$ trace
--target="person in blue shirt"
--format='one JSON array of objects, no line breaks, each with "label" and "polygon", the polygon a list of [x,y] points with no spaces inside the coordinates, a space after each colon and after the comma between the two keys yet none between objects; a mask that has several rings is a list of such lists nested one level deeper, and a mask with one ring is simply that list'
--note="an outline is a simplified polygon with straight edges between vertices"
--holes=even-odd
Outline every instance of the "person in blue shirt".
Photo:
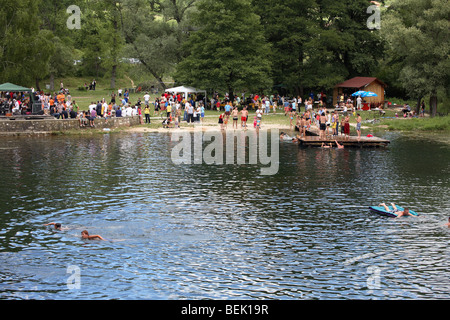
[{"label": "person in blue shirt", "polygon": [[229,102],[225,105],[224,109],[225,111],[225,124],[227,124],[228,123],[229,117],[231,113],[231,103]]},{"label": "person in blue shirt", "polygon": [[201,122],[203,122],[203,119],[205,115],[205,109],[203,103],[201,106]]}]

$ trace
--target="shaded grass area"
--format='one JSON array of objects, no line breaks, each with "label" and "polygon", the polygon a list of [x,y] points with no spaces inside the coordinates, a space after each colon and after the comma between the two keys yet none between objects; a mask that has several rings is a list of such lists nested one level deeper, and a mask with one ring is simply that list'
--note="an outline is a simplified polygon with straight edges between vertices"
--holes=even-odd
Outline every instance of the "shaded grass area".
[{"label": "shaded grass area", "polygon": [[423,131],[450,131],[450,116],[442,116],[444,117],[424,118],[400,119],[391,119],[383,120],[382,124],[387,126],[387,130],[404,131],[412,131],[416,130]]}]

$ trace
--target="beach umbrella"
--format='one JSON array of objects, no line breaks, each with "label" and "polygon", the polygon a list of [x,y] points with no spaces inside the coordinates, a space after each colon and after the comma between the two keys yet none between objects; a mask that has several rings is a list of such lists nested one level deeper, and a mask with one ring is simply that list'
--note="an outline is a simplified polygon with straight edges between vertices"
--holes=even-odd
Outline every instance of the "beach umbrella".
[{"label": "beach umbrella", "polygon": [[352,96],[360,96],[365,93],[367,92],[365,91],[358,91],[354,93],[353,92]]},{"label": "beach umbrella", "polygon": [[372,92],[368,91],[370,92],[365,92],[360,96],[363,97],[373,97],[378,96],[376,93]]}]

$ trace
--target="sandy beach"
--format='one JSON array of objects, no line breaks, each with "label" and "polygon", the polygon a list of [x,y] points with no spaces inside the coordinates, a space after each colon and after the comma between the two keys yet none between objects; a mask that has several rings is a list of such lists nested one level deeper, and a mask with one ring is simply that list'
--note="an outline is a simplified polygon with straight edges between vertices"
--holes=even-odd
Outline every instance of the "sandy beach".
[{"label": "sandy beach", "polygon": [[[177,131],[186,131],[190,132],[203,131],[220,131],[222,130],[219,125],[213,124],[196,124],[188,126],[177,128],[149,128],[140,126],[138,127],[132,127],[124,131],[129,132],[136,132],[140,133],[145,132],[156,132],[161,133]],[[258,130],[267,130],[276,129],[288,131],[290,130],[289,126],[273,124],[265,124]],[[222,131],[233,130],[245,130],[239,125],[237,129],[233,129],[232,125],[229,124],[228,128]],[[249,125],[247,130],[256,130],[253,125]]]}]

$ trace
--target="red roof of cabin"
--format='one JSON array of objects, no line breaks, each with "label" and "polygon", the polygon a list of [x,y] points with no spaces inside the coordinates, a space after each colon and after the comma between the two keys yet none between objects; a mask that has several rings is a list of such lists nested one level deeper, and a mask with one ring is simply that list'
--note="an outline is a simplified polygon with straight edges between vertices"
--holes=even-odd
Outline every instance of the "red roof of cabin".
[{"label": "red roof of cabin", "polygon": [[375,77],[355,77],[353,78],[345,81],[335,86],[337,87],[356,88],[361,88],[366,86],[374,81],[378,81],[381,85],[386,86],[384,83]]}]

